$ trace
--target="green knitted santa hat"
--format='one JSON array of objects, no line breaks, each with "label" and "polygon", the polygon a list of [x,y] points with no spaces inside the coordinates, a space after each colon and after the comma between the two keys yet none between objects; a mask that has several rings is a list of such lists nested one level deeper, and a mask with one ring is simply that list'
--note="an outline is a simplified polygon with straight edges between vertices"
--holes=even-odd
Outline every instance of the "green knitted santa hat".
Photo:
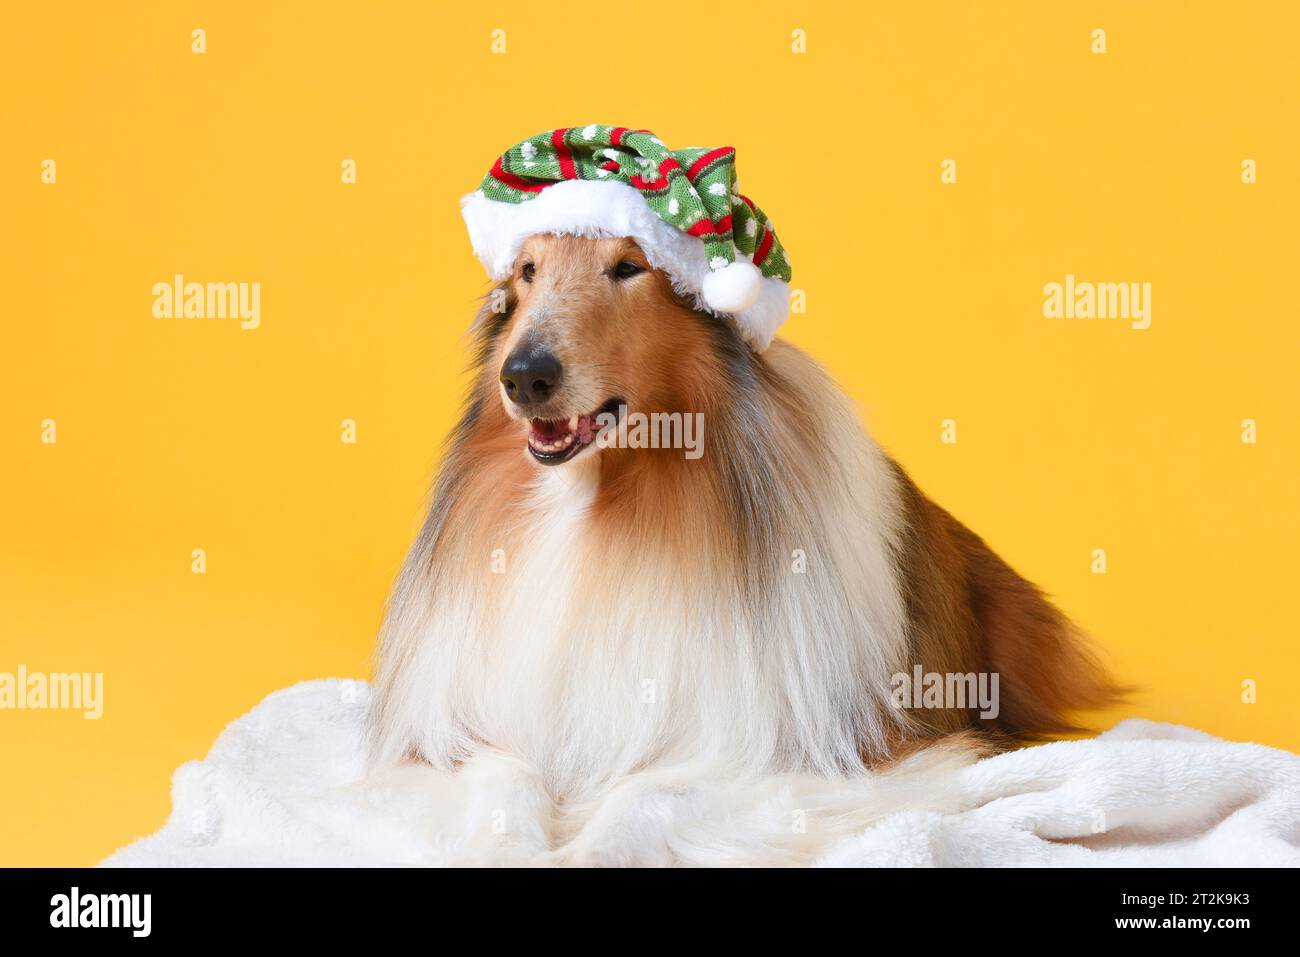
[{"label": "green knitted santa hat", "polygon": [[765,349],[788,314],[790,266],[770,222],[757,205],[737,191],[733,147],[670,150],[650,131],[595,124],[545,132],[520,142],[499,158],[476,191],[462,199],[462,209],[475,253],[494,280],[509,276],[524,238],[541,233],[634,238],[652,265],[668,274],[675,289],[702,310],[733,317],[739,332],[756,352]]}]

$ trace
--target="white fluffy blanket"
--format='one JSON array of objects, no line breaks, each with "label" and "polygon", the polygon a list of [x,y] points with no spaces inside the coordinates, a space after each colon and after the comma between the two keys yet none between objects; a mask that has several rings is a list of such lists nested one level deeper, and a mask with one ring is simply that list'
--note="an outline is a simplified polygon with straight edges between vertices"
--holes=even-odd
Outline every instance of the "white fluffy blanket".
[{"label": "white fluffy blanket", "polygon": [[802,776],[716,781],[682,767],[626,779],[590,805],[556,807],[529,769],[502,755],[485,755],[451,775],[413,766],[378,780],[363,780],[362,727],[368,689],[363,682],[322,679],[274,693],[222,733],[204,760],[186,763],[173,774],[173,812],[161,830],[118,851],[104,862],[108,866],[551,864],[817,864],[839,866],[1139,865],[1144,866],[1300,865],[1300,757],[1267,747],[1222,741],[1190,729],[1138,720],[1125,721],[1096,739],[1047,744],[976,761],[959,751],[932,749],[889,772],[836,783]]}]

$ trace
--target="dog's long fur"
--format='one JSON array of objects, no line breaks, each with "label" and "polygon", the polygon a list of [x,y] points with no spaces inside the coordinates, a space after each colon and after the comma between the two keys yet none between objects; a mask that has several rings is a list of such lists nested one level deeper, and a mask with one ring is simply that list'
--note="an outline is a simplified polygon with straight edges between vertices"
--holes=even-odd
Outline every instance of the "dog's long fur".
[{"label": "dog's long fur", "polygon": [[[535,265],[536,282],[517,274],[501,284],[476,321],[478,375],[462,419],[450,438],[430,511],[394,588],[380,648],[371,728],[373,759],[382,764],[413,758],[450,770],[484,749],[512,755],[536,770],[555,799],[580,803],[632,773],[677,763],[739,771],[847,775],[954,732],[970,732],[995,745],[1073,729],[1069,711],[1105,706],[1115,693],[1064,616],[957,520],[930,501],[862,431],[852,404],[809,356],[782,341],[755,356],[726,320],[696,312],[652,269],[621,285],[609,279],[609,263],[640,255],[628,240],[545,236],[530,239],[519,258]],[[702,411],[706,424],[704,457],[690,461],[678,450],[601,448],[552,469],[533,463],[524,448],[524,423],[501,393],[497,373],[512,348],[543,340],[565,363],[567,413],[594,408],[614,394],[641,411]],[[972,709],[902,711],[891,705],[891,676],[919,664],[928,672],[999,672],[1002,711],[995,721],[979,720]]]}]

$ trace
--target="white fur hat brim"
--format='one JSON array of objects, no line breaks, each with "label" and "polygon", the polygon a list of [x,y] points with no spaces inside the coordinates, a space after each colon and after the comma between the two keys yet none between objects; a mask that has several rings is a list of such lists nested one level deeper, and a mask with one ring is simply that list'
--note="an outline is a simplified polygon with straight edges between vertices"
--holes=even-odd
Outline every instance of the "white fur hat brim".
[{"label": "white fur hat brim", "polygon": [[461,208],[475,254],[494,281],[509,276],[523,241],[530,236],[545,233],[594,237],[628,237],[636,241],[653,267],[665,271],[675,290],[703,311],[732,317],[741,336],[757,353],[766,349],[789,313],[789,285],[780,278],[761,276],[747,257],[737,251],[736,262],[721,270],[711,270],[703,241],[668,224],[648,206],[638,189],[618,181],[570,180],[551,185],[532,199],[518,204],[490,200],[477,191],[462,198]]}]

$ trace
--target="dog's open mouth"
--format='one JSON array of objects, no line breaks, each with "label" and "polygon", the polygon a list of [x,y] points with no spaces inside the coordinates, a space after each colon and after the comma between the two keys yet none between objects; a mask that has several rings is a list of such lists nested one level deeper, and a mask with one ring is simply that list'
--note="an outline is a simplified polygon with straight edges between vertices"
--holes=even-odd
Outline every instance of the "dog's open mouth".
[{"label": "dog's open mouth", "polygon": [[569,461],[594,442],[603,427],[609,424],[611,420],[602,416],[617,416],[622,400],[612,399],[593,412],[583,415],[575,415],[566,420],[533,418],[529,422],[527,441],[528,450],[535,459],[543,464],[552,465]]}]

